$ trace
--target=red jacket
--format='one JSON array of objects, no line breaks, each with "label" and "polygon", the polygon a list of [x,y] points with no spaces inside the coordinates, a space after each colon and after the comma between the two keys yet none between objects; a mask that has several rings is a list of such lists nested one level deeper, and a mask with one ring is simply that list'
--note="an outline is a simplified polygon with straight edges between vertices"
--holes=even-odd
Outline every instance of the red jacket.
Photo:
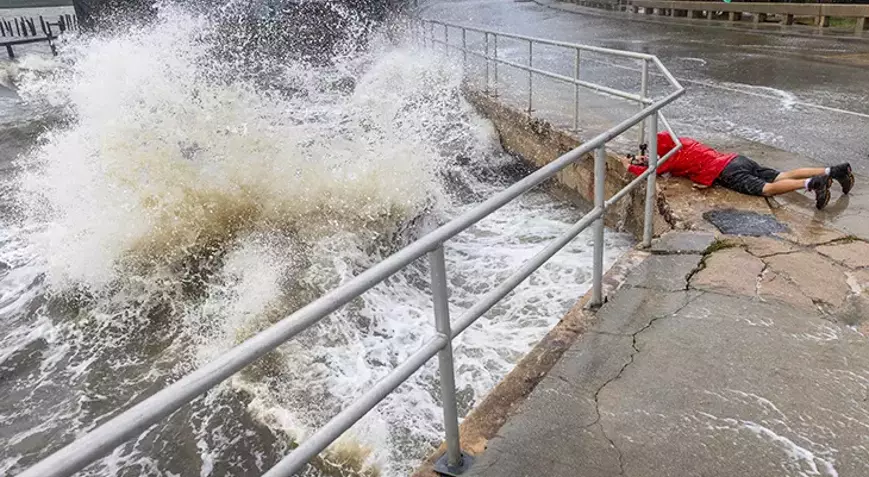
[{"label": "red jacket", "polygon": [[[682,149],[657,168],[658,175],[668,173],[674,176],[685,177],[696,183],[706,186],[711,186],[725,168],[737,154],[727,154],[719,152],[705,145],[690,138],[679,138],[683,145]],[[668,132],[660,132],[658,136],[657,150],[659,159],[676,146]],[[644,166],[631,165],[628,170],[636,176],[642,173],[648,168]]]}]

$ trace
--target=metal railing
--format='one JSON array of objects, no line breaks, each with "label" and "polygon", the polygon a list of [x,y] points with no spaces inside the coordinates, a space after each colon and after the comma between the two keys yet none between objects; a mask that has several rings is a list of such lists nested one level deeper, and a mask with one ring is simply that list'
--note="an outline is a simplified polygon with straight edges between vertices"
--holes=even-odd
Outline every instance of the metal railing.
[{"label": "metal railing", "polygon": [[[19,477],[54,477],[69,476],[91,464],[205,392],[257,360],[421,257],[427,256],[430,264],[436,334],[421,348],[286,456],[264,475],[270,477],[288,477],[301,469],[434,356],[438,356],[447,450],[438,463],[437,469],[458,473],[466,469],[471,459],[463,455],[460,448],[452,350],[452,340],[461,333],[589,226],[594,225],[594,272],[592,305],[602,304],[604,228],[603,219],[606,210],[642,183],[647,183],[644,244],[650,243],[656,168],[681,147],[679,143],[659,161],[656,146],[659,111],[683,94],[684,89],[654,56],[550,41],[448,24],[447,28],[460,28],[463,37],[471,30],[491,35],[523,39],[529,42],[563,46],[577,51],[588,50],[654,62],[675,90],[656,100],[571,78],[563,78],[575,85],[637,101],[643,105],[640,111],[428,234],[328,293],[98,427],[23,472]],[[444,243],[581,158],[594,151],[595,197],[593,209],[454,321],[450,320],[444,250]],[[643,121],[648,121],[649,168],[608,200],[604,196],[606,144]],[[511,65],[526,68],[530,73],[559,78],[556,74],[525,65]],[[486,62],[512,64],[505,59],[493,58],[485,54]]]},{"label": "metal railing", "polygon": [[[417,23],[418,33],[425,45],[442,45],[446,51],[453,50],[462,53],[464,66],[468,68],[468,55],[485,60],[485,92],[493,90],[497,97],[499,84],[499,65],[512,67],[528,73],[528,86],[526,111],[530,114],[534,111],[534,74],[574,86],[573,130],[578,132],[580,119],[580,90],[585,89],[638,103],[640,110],[655,102],[649,97],[650,63],[654,65],[671,86],[678,90],[682,89],[681,85],[665,67],[655,55],[543,39],[434,20],[424,20]],[[580,79],[582,59],[581,51],[637,60],[640,74],[640,91],[634,93]],[[534,67],[534,45],[542,45],[561,48],[573,52],[573,77]],[[528,43],[527,65],[499,56],[499,38],[505,38]],[[482,51],[476,51],[468,46],[468,31],[482,35]],[[645,123],[640,121],[638,138],[641,143],[645,137]],[[450,42],[450,31],[460,31],[460,42]],[[674,137],[673,130],[662,114],[662,123]],[[623,65],[610,65],[624,69],[628,68]],[[438,38],[436,27],[442,30]]]},{"label": "metal railing", "polygon": [[[57,55],[57,50],[55,42],[59,34],[78,29],[78,21],[74,15],[65,14],[57,16],[57,22],[48,22],[44,16],[32,17],[21,17],[10,20],[0,17],[0,46],[5,46],[9,60],[16,58],[13,47],[21,45],[46,42],[51,50],[52,54]],[[37,33],[36,22],[37,17],[42,35]],[[54,27],[58,29],[56,33]]]}]

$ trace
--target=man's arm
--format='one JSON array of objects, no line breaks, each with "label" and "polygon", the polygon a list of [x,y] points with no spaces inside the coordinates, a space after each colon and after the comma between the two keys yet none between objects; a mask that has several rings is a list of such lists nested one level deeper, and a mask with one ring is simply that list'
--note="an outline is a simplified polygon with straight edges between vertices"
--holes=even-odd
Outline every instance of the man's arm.
[{"label": "man's arm", "polygon": [[[635,175],[639,175],[646,171],[647,167],[648,166],[644,166],[632,164],[631,158],[627,157],[620,157],[620,160],[626,169],[631,173]],[[644,156],[639,159],[645,159],[645,156]]]}]

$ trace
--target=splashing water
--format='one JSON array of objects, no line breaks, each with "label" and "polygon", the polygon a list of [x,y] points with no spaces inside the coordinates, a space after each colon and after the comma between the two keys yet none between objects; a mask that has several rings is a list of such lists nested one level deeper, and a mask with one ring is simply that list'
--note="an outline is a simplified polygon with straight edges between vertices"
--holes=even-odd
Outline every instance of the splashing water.
[{"label": "splashing water", "polygon": [[[0,414],[0,474],[17,473],[87,430],[368,268],[438,223],[456,215],[506,184],[501,170],[514,160],[499,153],[493,131],[460,97],[461,71],[443,59],[409,47],[397,47],[375,35],[366,49],[347,49],[320,67],[289,58],[262,66],[268,81],[220,50],[224,33],[210,18],[165,5],[155,23],[101,36],[72,39],[53,73],[16,77],[15,86],[27,101],[49,103],[64,119],[53,123],[5,180],[17,198],[0,231]],[[239,374],[89,468],[85,475],[251,475],[260,474],[421,346],[434,333],[427,264],[420,260]],[[480,400],[590,286],[591,239],[582,236],[455,342],[457,382],[463,413]],[[304,475],[406,475],[442,436],[436,367],[431,362],[310,465]],[[580,210],[535,191],[446,244],[453,315],[458,315],[578,218]],[[609,258],[629,246],[627,237],[609,233]]]}]

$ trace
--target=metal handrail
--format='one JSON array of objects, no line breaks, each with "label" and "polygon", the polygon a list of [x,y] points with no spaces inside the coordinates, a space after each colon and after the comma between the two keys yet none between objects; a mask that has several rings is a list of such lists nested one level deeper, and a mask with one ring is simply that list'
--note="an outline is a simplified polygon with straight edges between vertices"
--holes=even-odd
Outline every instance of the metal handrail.
[{"label": "metal handrail", "polygon": [[[433,44],[442,44],[447,50],[452,49],[463,52],[466,67],[468,55],[486,59],[486,91],[490,84],[489,63],[494,63],[494,87],[497,94],[498,86],[498,64],[509,66],[529,72],[527,113],[533,113],[533,75],[535,74],[573,85],[575,89],[573,126],[575,131],[579,132],[579,91],[580,87],[622,98],[639,103],[641,108],[654,102],[648,97],[649,71],[649,62],[653,63],[661,75],[677,90],[685,89],[681,84],[654,55],[557,41],[493,30],[487,30],[472,26],[435,20],[420,20],[421,30],[423,41],[429,41]],[[581,80],[580,75],[581,51],[598,53],[640,60],[642,73],[640,93],[636,94]],[[533,67],[533,53],[535,44],[559,47],[575,51],[574,77],[570,77]],[[498,40],[501,37],[528,42],[528,65],[507,60],[498,56]],[[484,35],[485,51],[481,53],[468,48],[467,41],[467,32],[476,32]],[[461,30],[461,46],[450,43],[449,36],[451,29]],[[638,134],[640,143],[645,137],[645,122],[640,122]],[[443,26],[443,39],[435,38],[435,25]],[[494,56],[489,55],[490,35],[494,43]],[[672,129],[667,127],[676,144],[680,144]],[[426,25],[428,25],[428,35],[426,35]]]},{"label": "metal handrail", "polygon": [[[644,243],[650,239],[655,173],[658,167],[681,147],[679,143],[658,162],[656,145],[658,117],[661,109],[682,95],[685,91],[674,78],[675,91],[650,104],[643,104],[640,111],[426,235],[335,289],[224,353],[220,356],[84,435],[22,473],[19,477],[63,477],[71,475],[111,452],[117,446],[130,439],[295,336],[403,268],[425,255],[430,259],[436,333],[427,343],[301,444],[264,475],[271,477],[289,477],[334,441],[436,354],[438,354],[447,448],[442,465],[452,471],[460,471],[464,458],[460,448],[451,341],[590,225],[595,225],[593,304],[602,304],[603,246],[603,217],[607,209],[646,180],[647,189]],[[443,244],[455,236],[588,154],[595,150],[595,204],[593,209],[469,309],[452,324],[450,320]],[[649,168],[609,200],[604,200],[606,143],[645,120],[649,122]],[[672,77],[654,56],[582,46],[583,49],[644,58],[655,63],[668,76]],[[563,44],[573,48],[581,45]]]}]

